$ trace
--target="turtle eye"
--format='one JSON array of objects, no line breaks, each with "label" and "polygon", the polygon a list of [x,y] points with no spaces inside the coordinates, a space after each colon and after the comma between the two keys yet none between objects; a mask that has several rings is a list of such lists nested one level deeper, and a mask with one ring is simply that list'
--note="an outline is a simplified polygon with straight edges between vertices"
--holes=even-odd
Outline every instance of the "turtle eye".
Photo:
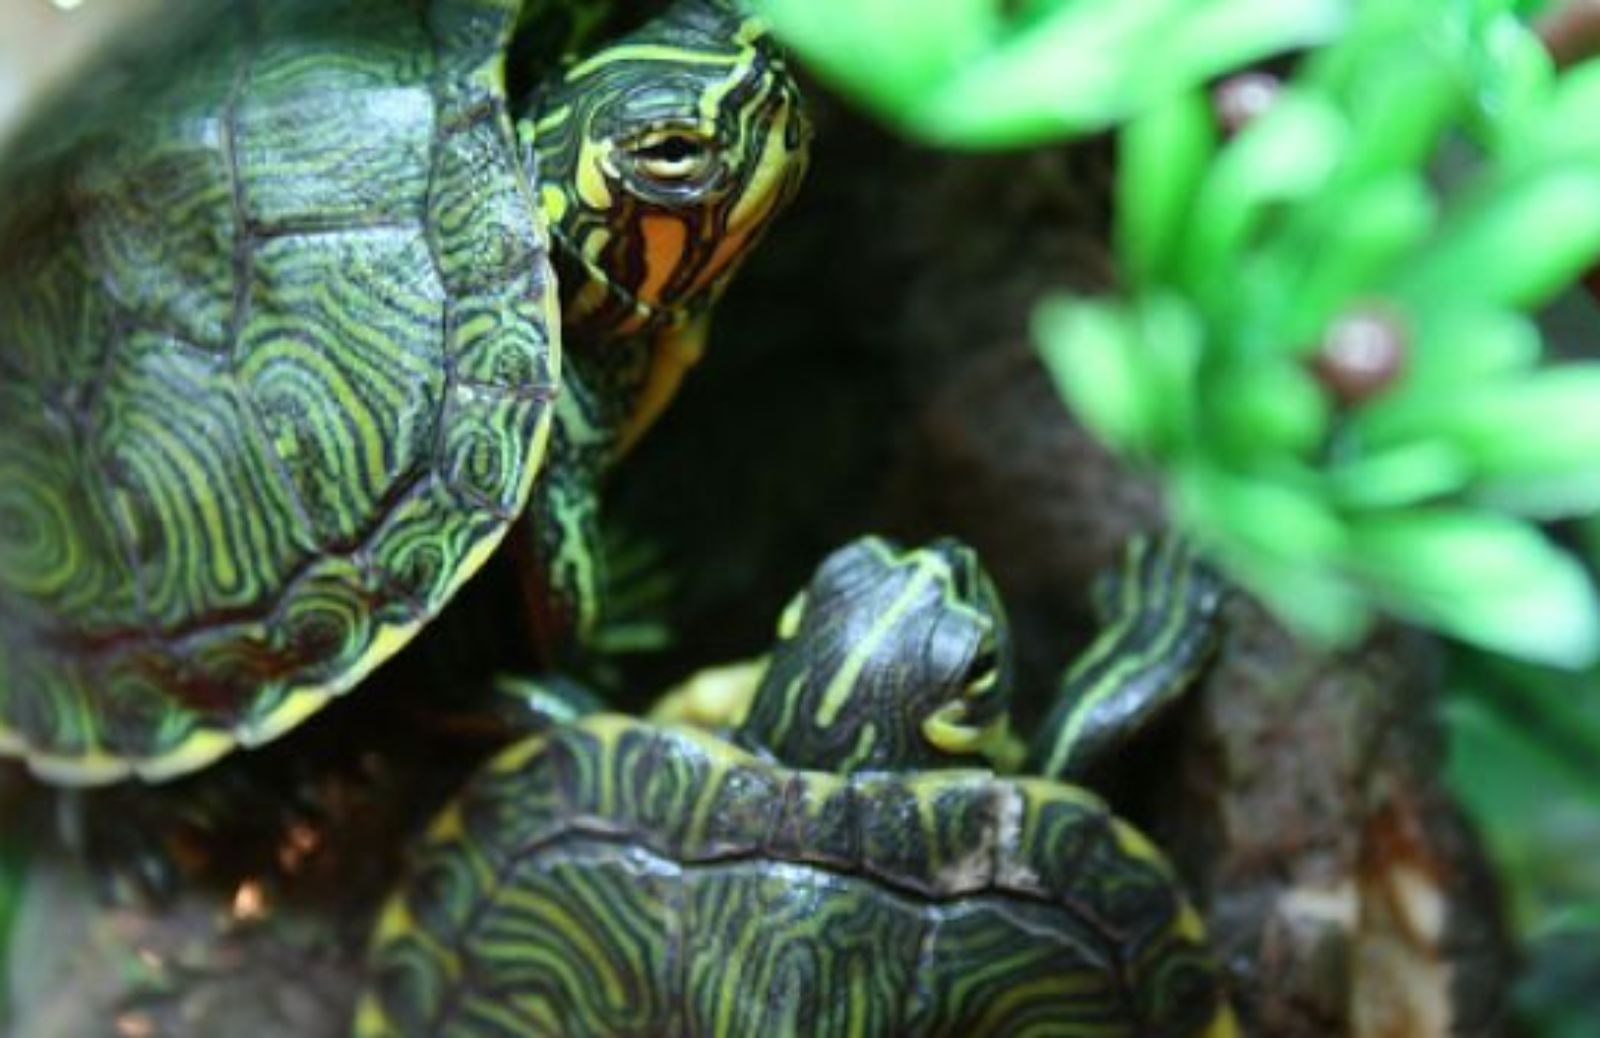
[{"label": "turtle eye", "polygon": [[703,177],[711,165],[712,151],[705,141],[682,133],[672,133],[648,139],[630,152],[638,170],[649,179],[668,184],[678,184],[697,180]]}]

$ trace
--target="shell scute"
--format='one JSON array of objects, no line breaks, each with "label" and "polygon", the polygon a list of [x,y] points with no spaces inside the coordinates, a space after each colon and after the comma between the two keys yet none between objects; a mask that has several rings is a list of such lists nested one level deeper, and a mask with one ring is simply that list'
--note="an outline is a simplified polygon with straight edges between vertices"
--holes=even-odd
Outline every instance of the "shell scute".
[{"label": "shell scute", "polygon": [[262,26],[267,38],[250,59],[232,119],[233,151],[241,182],[240,189],[252,230],[268,234],[309,227],[340,227],[417,221],[426,191],[429,153],[435,127],[435,103],[431,91],[432,59],[422,27],[403,4],[326,5],[337,24],[307,26],[307,5],[286,5],[284,16],[295,23],[292,27]]},{"label": "shell scute", "polygon": [[1063,915],[1055,906],[1019,900],[975,898],[950,903],[941,913],[925,944],[919,992],[900,1033],[941,1036],[1059,1034],[1069,1015],[1076,1033],[1142,1034],[1129,1018],[1124,983],[1114,951],[1100,936]]},{"label": "shell scute", "polygon": [[1071,907],[1121,942],[1136,948],[1152,934],[1163,930],[1178,910],[1181,899],[1170,872],[1160,859],[1127,855],[1118,834],[1121,824],[1099,800],[1056,796],[1048,785],[1039,783],[1028,788],[1029,808],[1025,828],[1011,852],[1026,862],[1026,870],[1035,878],[1040,892],[1064,892]]},{"label": "shell scute", "polygon": [[254,267],[251,312],[241,336],[238,372],[320,547],[350,547],[364,537],[383,503],[412,482],[431,462],[444,392],[442,320],[443,291],[432,275],[427,244],[418,228],[383,229],[272,239],[262,245]]},{"label": "shell scute", "polygon": [[[125,556],[133,567],[145,624],[159,631],[177,631],[196,616],[225,615],[255,607],[310,555],[312,546],[262,437],[254,430],[232,374],[210,357],[160,333],[136,331],[123,340],[102,386],[89,435],[89,470],[101,473],[110,499],[103,504],[118,521]],[[232,500],[222,499],[217,489],[228,487]]]},{"label": "shell scute", "polygon": [[859,811],[861,867],[893,884],[931,895],[939,892],[937,853],[924,819],[924,802],[908,776],[892,774],[868,774],[853,779]]},{"label": "shell scute", "polygon": [[[105,751],[133,758],[145,758],[180,743],[195,732],[199,723],[197,712],[187,706],[174,706],[174,689],[178,686],[179,676],[169,660],[151,652],[151,659],[142,667],[123,666],[108,668],[102,673],[106,691],[104,704],[92,720],[100,732],[100,740]],[[90,752],[94,748],[85,742],[77,746],[69,746],[58,738],[45,744],[59,746],[65,754]],[[79,719],[86,740],[91,718],[86,709]]]},{"label": "shell scute", "polygon": [[529,286],[523,283],[549,245],[544,230],[527,216],[533,202],[503,108],[498,102],[462,124],[444,127],[436,145],[428,197],[428,222],[442,279],[454,297],[491,296],[526,299]]},{"label": "shell scute", "polygon": [[[10,223],[0,217],[0,268],[33,283],[34,258],[82,248],[90,267],[80,280],[64,280],[55,294],[63,313],[0,326],[46,336],[49,347],[59,349],[81,310],[107,305],[117,325],[159,329],[216,354],[227,350],[236,313],[235,236],[242,230],[228,146],[228,114],[236,84],[235,66],[246,48],[243,21],[230,13],[197,8],[197,15],[173,17],[171,27],[129,40],[131,46],[97,76],[87,77],[53,115],[6,149]],[[171,71],[173,53],[189,56],[178,76]],[[25,225],[43,219],[34,237]]]},{"label": "shell scute", "polygon": [[[581,1019],[598,1034],[627,1035],[683,1034],[668,1025],[676,957],[654,953],[672,941],[662,924],[676,908],[681,884],[677,873],[643,857],[612,858],[607,851],[579,839],[535,867],[520,867],[491,912],[483,913],[472,933],[476,939],[462,958],[463,975],[482,979],[449,1019],[466,1033],[500,1033],[524,1035],[569,1034]],[[472,1031],[490,1021],[510,1022],[516,1029]],[[619,911],[630,923],[617,925]]]},{"label": "shell scute", "polygon": [[593,798],[574,812],[585,814],[583,826],[625,834],[653,850],[675,859],[692,837],[695,800],[716,777],[704,755],[676,744],[656,730],[639,726],[629,726],[604,734],[604,744],[593,746],[594,767],[600,774],[598,783],[584,788]]},{"label": "shell scute", "polygon": [[379,620],[401,624],[419,622],[437,613],[466,572],[474,572],[497,546],[507,524],[501,517],[475,510],[474,502],[464,498],[439,478],[428,478],[416,485],[385,512],[363,555],[384,601],[379,605]]},{"label": "shell scute", "polygon": [[406,903],[408,913],[417,925],[434,934],[444,944],[460,935],[470,923],[479,906],[486,902],[501,879],[489,862],[470,844],[461,846],[460,853],[442,853],[437,849],[418,856],[412,864],[413,886]]},{"label": "shell scute", "polygon": [[158,329],[220,357],[230,346],[235,316],[236,276],[234,241],[240,227],[219,118],[199,113],[191,118],[154,129],[146,140],[125,140],[99,155],[78,174],[71,195],[77,228],[119,325]]},{"label": "shell scute", "polygon": [[373,642],[375,625],[383,621],[404,622],[406,615],[385,617],[380,613],[382,597],[370,570],[338,555],[315,560],[299,579],[295,596],[282,606],[274,618],[273,629],[276,641],[288,658],[300,661],[307,684],[324,685],[354,666],[363,647]]},{"label": "shell scute", "polygon": [[757,762],[735,760],[707,775],[705,785],[686,787],[693,797],[692,802],[679,810],[689,813],[694,822],[680,853],[688,860],[707,860],[760,853],[777,818],[783,801],[785,784],[782,776]]},{"label": "shell scute", "polygon": [[478,506],[510,522],[519,511],[537,467],[538,458],[530,459],[527,444],[540,438],[550,401],[532,396],[507,396],[473,384],[459,383],[450,388],[445,415],[441,464],[444,480],[457,494],[473,499]]},{"label": "shell scute", "polygon": [[852,871],[859,869],[863,853],[859,817],[862,812],[855,786],[835,777],[811,773],[789,773],[784,777],[782,797],[778,805],[775,819],[766,836],[764,851],[774,857],[811,861],[823,866]]},{"label": "shell scute", "polygon": [[64,407],[39,399],[24,382],[0,380],[0,531],[0,599],[15,598],[19,623],[11,629],[0,623],[0,655],[7,637],[17,637],[21,623],[45,623],[53,610],[82,616],[85,626],[95,629],[113,625],[137,608],[136,590],[108,498],[88,466],[89,447],[75,427],[75,416]]},{"label": "shell scute", "polygon": [[559,376],[542,305],[532,301],[543,298],[544,284],[529,283],[506,292],[460,297],[451,301],[447,318],[446,351],[449,365],[457,381],[525,396],[553,397]]},{"label": "shell scute", "polygon": [[0,666],[0,716],[9,732],[33,745],[49,745],[61,748],[60,752],[68,756],[87,754],[93,749],[87,734],[83,667],[77,666],[63,670],[39,666],[34,660],[24,654],[5,652],[5,664]]},{"label": "shell scute", "polygon": [[875,895],[869,880],[777,863],[711,867],[686,877],[683,916],[686,981],[681,1003],[686,1025],[676,1034],[903,1035],[902,1009],[922,984],[917,965],[927,923],[915,906]]},{"label": "shell scute", "polygon": [[[115,343],[113,303],[105,293],[79,298],[81,287],[97,274],[83,242],[74,234],[62,232],[73,222],[63,197],[47,198],[0,232],[0,270],[16,273],[0,279],[0,326],[6,339],[0,343],[0,392],[27,393],[29,402],[49,401],[67,411],[81,411],[85,387],[104,364]],[[29,257],[25,262],[7,256],[7,252]]]},{"label": "shell scute", "polygon": [[514,770],[489,770],[483,774],[478,794],[460,801],[430,832],[430,841],[453,844],[456,840],[473,847],[498,877],[505,877],[515,861],[546,846],[570,830],[575,814],[581,815],[585,791],[595,780],[589,745],[562,731],[538,742],[539,750]]},{"label": "shell scute", "polygon": [[426,21],[428,31],[444,61],[452,82],[459,82],[499,61],[509,26],[515,23],[526,5],[525,0],[429,0]]}]

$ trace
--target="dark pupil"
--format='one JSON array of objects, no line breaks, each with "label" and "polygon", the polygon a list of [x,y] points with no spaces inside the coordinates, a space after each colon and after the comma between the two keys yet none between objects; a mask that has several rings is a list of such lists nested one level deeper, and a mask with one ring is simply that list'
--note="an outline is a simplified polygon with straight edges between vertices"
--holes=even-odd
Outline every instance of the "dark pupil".
[{"label": "dark pupil", "polygon": [[659,142],[641,149],[638,153],[640,157],[674,163],[682,161],[698,155],[701,150],[699,144],[685,137],[669,137]]}]

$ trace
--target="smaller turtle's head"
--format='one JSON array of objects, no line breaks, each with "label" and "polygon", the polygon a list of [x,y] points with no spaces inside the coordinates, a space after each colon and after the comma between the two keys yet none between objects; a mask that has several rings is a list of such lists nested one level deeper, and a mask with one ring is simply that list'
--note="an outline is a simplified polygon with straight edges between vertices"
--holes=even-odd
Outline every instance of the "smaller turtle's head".
[{"label": "smaller turtle's head", "polygon": [[925,768],[964,763],[1010,764],[1009,706],[1011,669],[1008,629],[998,595],[971,548],[945,538],[920,549],[902,550],[877,537],[866,537],[832,553],[782,615],[772,656],[739,734],[742,742],[766,751],[791,766],[836,771]]},{"label": "smaller turtle's head", "polygon": [[658,18],[574,64],[535,90],[522,128],[535,147],[543,208],[558,240],[557,263],[562,279],[563,319],[571,342],[604,342],[621,335],[685,322],[709,308],[769,224],[794,196],[806,166],[810,133],[794,78],[759,23],[735,13],[718,0],[677,0]]}]

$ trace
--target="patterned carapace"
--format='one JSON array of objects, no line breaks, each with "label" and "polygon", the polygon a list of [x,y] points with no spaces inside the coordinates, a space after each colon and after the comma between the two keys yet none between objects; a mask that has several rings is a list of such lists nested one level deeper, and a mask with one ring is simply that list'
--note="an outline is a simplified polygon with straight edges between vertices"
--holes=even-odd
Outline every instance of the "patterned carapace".
[{"label": "patterned carapace", "polygon": [[[712,0],[678,0],[656,21],[571,67],[534,70],[530,97],[507,97],[507,65],[524,5],[516,0],[179,0],[38,114],[0,155],[0,750],[26,757],[36,773],[70,783],[167,777],[202,766],[237,743],[258,744],[297,724],[403,646],[482,564],[526,510],[552,616],[592,615],[593,526],[554,521],[561,509],[594,497],[596,473],[660,411],[703,333],[704,311],[801,176],[807,136],[787,72],[757,28]],[[583,308],[594,284],[649,309],[649,318],[619,325]],[[563,362],[561,299],[575,306],[574,345]],[[554,261],[550,223],[572,254]]]}]

